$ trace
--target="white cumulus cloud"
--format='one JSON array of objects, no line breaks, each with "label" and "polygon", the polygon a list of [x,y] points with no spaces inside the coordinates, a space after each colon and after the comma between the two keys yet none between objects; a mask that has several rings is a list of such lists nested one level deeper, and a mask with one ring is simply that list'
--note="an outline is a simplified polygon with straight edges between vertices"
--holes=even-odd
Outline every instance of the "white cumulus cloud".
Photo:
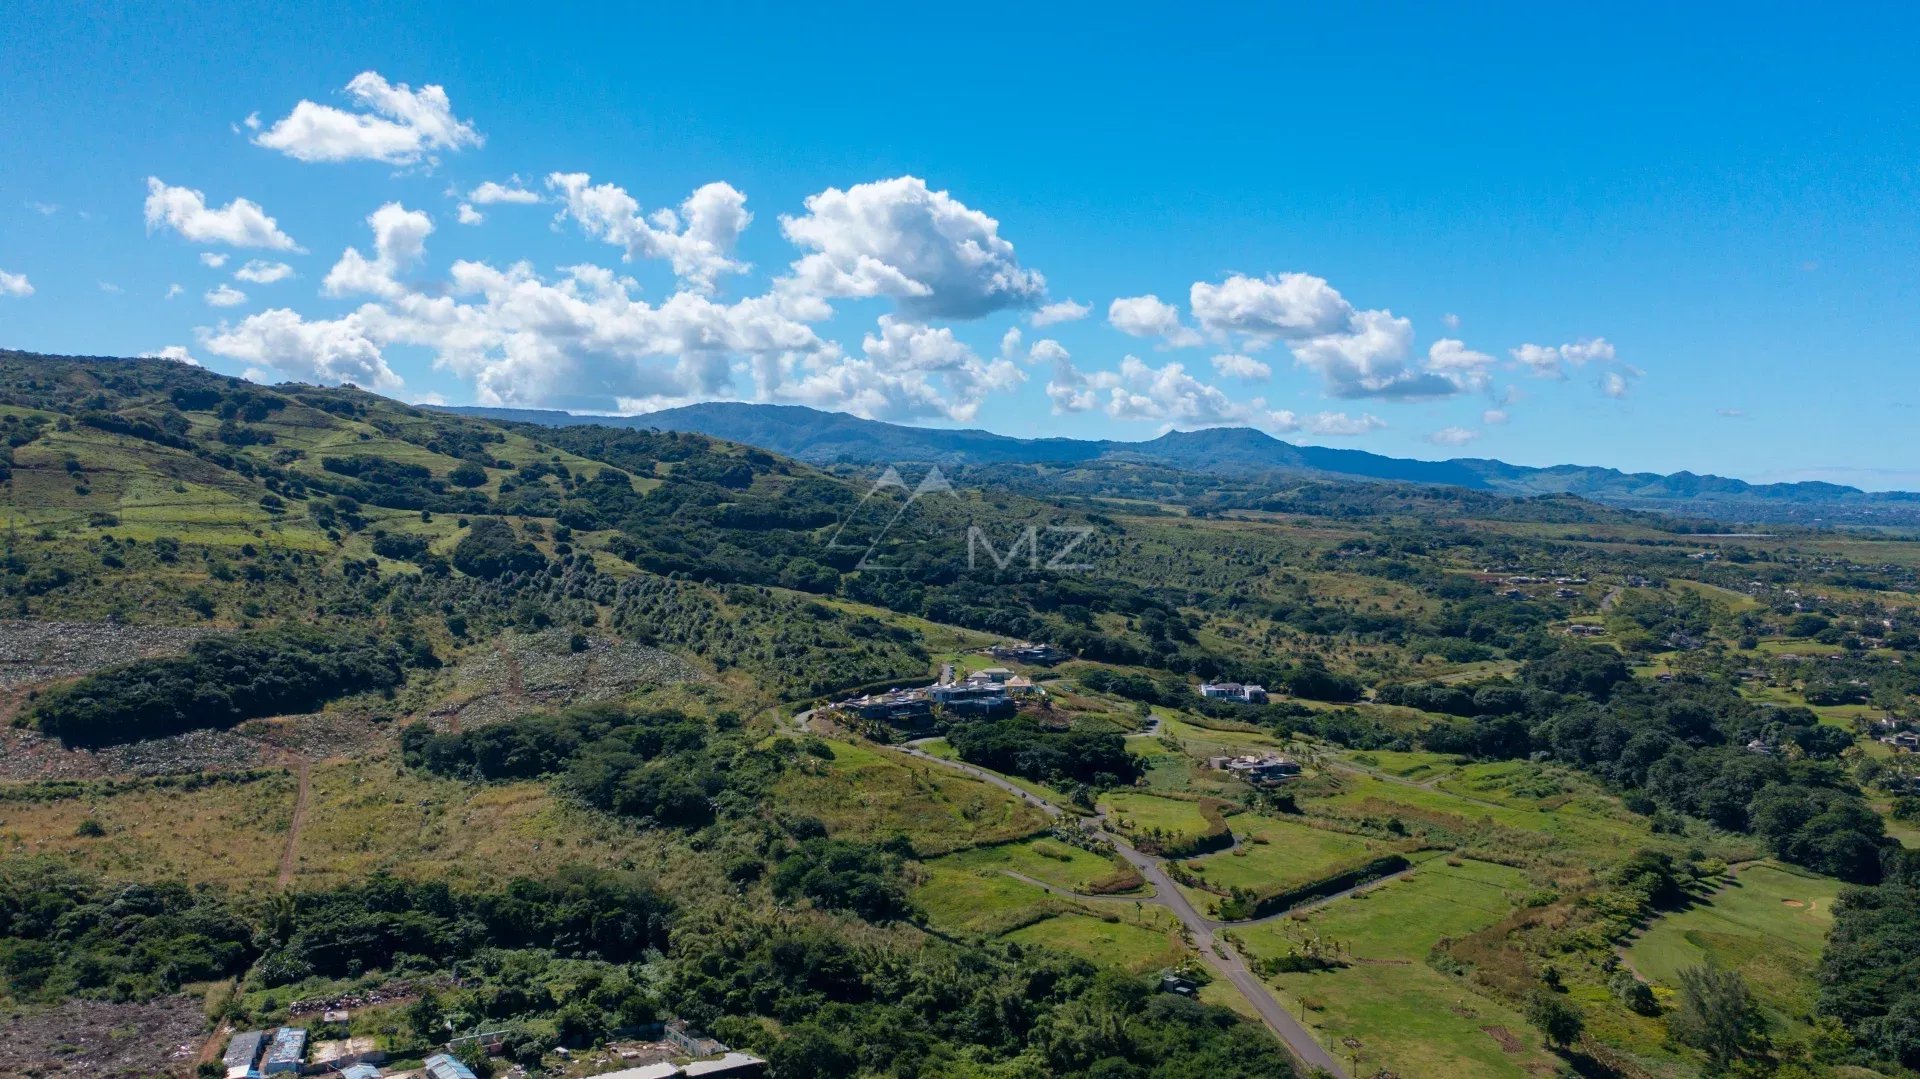
[{"label": "white cumulus cloud", "polygon": [[1167,347],[1178,348],[1192,347],[1203,342],[1200,334],[1181,323],[1178,309],[1160,300],[1155,294],[1117,298],[1109,305],[1108,323],[1122,332],[1134,337],[1159,337]]},{"label": "white cumulus cloud", "polygon": [[217,269],[223,267],[229,259],[229,254],[218,252],[200,252],[199,260],[203,266]]},{"label": "white cumulus cloud", "polygon": [[166,359],[196,367],[202,366],[186,347],[178,345],[169,345],[157,350],[141,353],[140,358],[155,358]]},{"label": "white cumulus cloud", "polygon": [[541,194],[523,187],[516,175],[507,185],[487,180],[471,190],[466,197],[466,201],[479,205],[506,204],[536,204],[543,201]]},{"label": "white cumulus cloud", "polygon": [[1457,391],[1456,384],[1443,375],[1410,367],[1408,361],[1414,336],[1411,321],[1384,310],[1354,311],[1347,326],[1338,331],[1299,339],[1289,343],[1297,364],[1319,372],[1327,392],[1336,397],[1418,398],[1443,396]]},{"label": "white cumulus cloud", "polygon": [[983,360],[955,338],[951,330],[881,315],[876,330],[863,338],[861,359],[841,357],[836,350],[825,350],[808,357],[779,357],[757,369],[762,397],[834,408],[872,419],[897,420],[934,417],[961,422],[972,421],[991,392],[1016,388],[1027,376],[1009,359]]},{"label": "white cumulus cloud", "polygon": [[1219,284],[1198,281],[1190,287],[1190,307],[1201,328],[1216,335],[1240,335],[1257,340],[1289,340],[1328,335],[1344,331],[1355,310],[1325,279],[1304,273],[1287,273],[1258,278],[1235,274]]},{"label": "white cumulus cloud", "polygon": [[1490,385],[1493,370],[1497,363],[1494,356],[1468,348],[1460,339],[1443,338],[1431,343],[1424,369],[1445,379],[1461,390],[1483,391]]},{"label": "white cumulus cloud", "polygon": [[1272,373],[1270,365],[1263,361],[1241,354],[1223,354],[1212,357],[1211,362],[1216,372],[1222,376],[1236,378],[1248,381],[1262,381],[1270,378]]},{"label": "white cumulus cloud", "polygon": [[294,380],[318,384],[351,383],[372,390],[394,390],[403,382],[389,367],[356,312],[337,320],[308,321],[289,309],[275,308],[248,317],[236,326],[221,325],[217,330],[206,332],[202,343],[211,351],[242,362],[264,366]]},{"label": "white cumulus cloud", "polygon": [[1343,412],[1320,412],[1315,415],[1299,417],[1300,428],[1308,433],[1325,437],[1359,437],[1388,426],[1385,421],[1369,413],[1353,416]]},{"label": "white cumulus cloud", "polygon": [[227,307],[236,306],[245,302],[247,298],[245,293],[226,284],[222,283],[204,294],[204,300],[208,305],[216,307]]},{"label": "white cumulus cloud", "polygon": [[711,292],[720,274],[742,272],[749,267],[731,256],[739,238],[752,220],[744,195],[727,183],[713,182],[696,189],[677,210],[663,209],[643,215],[639,202],[624,189],[608,182],[594,186],[588,174],[553,172],[546,181],[563,203],[561,218],[572,218],[587,235],[626,249],[626,257],[668,259],[676,275],[700,292]]},{"label": "white cumulus cloud", "polygon": [[294,251],[302,250],[257,203],[238,197],[221,208],[209,208],[202,192],[184,187],[170,186],[155,177],[149,177],[145,216],[148,229],[170,228],[192,243],[222,243],[234,247],[256,247]]},{"label": "white cumulus cloud", "polygon": [[1033,312],[1029,320],[1031,325],[1036,328],[1083,319],[1091,313],[1092,305],[1068,300],[1043,305]]},{"label": "white cumulus cloud", "polygon": [[1480,436],[1478,431],[1458,426],[1449,426],[1433,432],[1427,436],[1427,441],[1437,445],[1456,447],[1472,442]]},{"label": "white cumulus cloud", "polygon": [[1170,428],[1246,425],[1277,433],[1301,431],[1330,436],[1360,435],[1385,425],[1371,414],[1356,417],[1330,412],[1305,417],[1288,410],[1268,410],[1264,398],[1240,399],[1189,374],[1181,363],[1172,362],[1157,368],[1129,354],[1114,371],[1081,371],[1063,356],[1057,360],[1046,391],[1056,413],[1087,411],[1098,408],[1114,419],[1157,422]]},{"label": "white cumulus cloud", "polygon": [[417,163],[437,149],[452,151],[485,142],[470,122],[455,118],[447,93],[442,86],[429,84],[414,92],[406,83],[391,84],[376,72],[368,71],[353,77],[344,90],[360,111],[348,111],[302,99],[289,114],[252,138],[256,144],[305,162],[334,162],[365,159],[404,166]]},{"label": "white cumulus cloud", "polygon": [[1482,414],[1482,422],[1486,425],[1500,425],[1509,422],[1510,414],[1505,409],[1487,409]]},{"label": "white cumulus cloud", "polygon": [[910,175],[841,189],[830,188],[807,198],[805,215],[781,217],[782,230],[789,240],[810,252],[794,262],[780,286],[796,306],[824,316],[812,302],[836,298],[889,297],[910,317],[976,318],[996,310],[1033,306],[1044,296],[1045,280],[1039,273],[1019,266],[1012,243],[999,236],[999,222]]},{"label": "white cumulus cloud", "polygon": [[23,297],[32,295],[35,290],[29,279],[25,274],[0,271],[0,295]]},{"label": "white cumulus cloud", "polygon": [[393,298],[406,292],[395,276],[415,264],[424,252],[425,239],[433,230],[432,220],[425,212],[409,210],[396,201],[378,208],[366,219],[375,236],[375,256],[370,260],[356,248],[348,248],[323,280],[322,291],[329,296],[371,295]]},{"label": "white cumulus cloud", "polygon": [[236,279],[255,284],[271,284],[292,277],[295,270],[288,264],[283,262],[255,259],[250,260],[233,274]]},{"label": "white cumulus cloud", "polygon": [[1517,364],[1540,377],[1553,378],[1567,378],[1567,367],[1581,367],[1591,362],[1606,363],[1614,362],[1617,358],[1616,348],[1603,337],[1554,346],[1526,343],[1510,350],[1510,354]]}]

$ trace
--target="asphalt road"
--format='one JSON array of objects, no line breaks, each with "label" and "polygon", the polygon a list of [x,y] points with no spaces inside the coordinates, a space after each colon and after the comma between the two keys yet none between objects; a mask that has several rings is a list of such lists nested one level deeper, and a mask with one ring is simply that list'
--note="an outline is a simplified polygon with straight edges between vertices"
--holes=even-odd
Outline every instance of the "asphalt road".
[{"label": "asphalt road", "polygon": [[[1098,817],[1098,835],[1112,843],[1118,853],[1155,887],[1155,896],[1138,901],[1166,907],[1183,923],[1202,959],[1219,975],[1235,986],[1267,1025],[1305,1067],[1318,1068],[1340,1079],[1347,1079],[1347,1073],[1334,1058],[1276,998],[1229,943],[1216,937],[1216,931],[1229,925],[1202,915],[1170,879],[1158,858],[1140,852],[1108,828],[1104,817]],[[1064,809],[1025,790],[996,773],[963,762],[932,756],[912,745],[886,748],[966,774],[1006,791],[1055,818],[1069,815]]]}]

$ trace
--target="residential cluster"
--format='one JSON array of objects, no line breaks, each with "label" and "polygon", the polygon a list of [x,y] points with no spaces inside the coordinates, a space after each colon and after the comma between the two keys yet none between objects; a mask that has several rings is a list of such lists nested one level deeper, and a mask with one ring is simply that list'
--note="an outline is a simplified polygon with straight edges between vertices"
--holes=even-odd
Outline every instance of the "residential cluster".
[{"label": "residential cluster", "polygon": [[1275,787],[1300,778],[1303,774],[1302,766],[1293,758],[1280,754],[1269,753],[1256,755],[1209,757],[1209,768],[1227,773],[1257,787]]},{"label": "residential cluster", "polygon": [[[317,1042],[309,1049],[307,1029],[285,1026],[272,1031],[255,1030],[233,1034],[223,1058],[225,1079],[268,1079],[274,1075],[336,1077],[340,1079],[478,1079],[472,1069],[456,1057],[443,1051],[426,1057],[417,1071],[389,1074],[381,1070],[388,1057],[370,1037]],[[650,1062],[596,1075],[593,1079],[765,1079],[770,1075],[768,1063],[755,1055],[730,1049],[727,1045],[693,1032],[683,1020],[672,1020],[655,1028],[661,1039],[620,1055]],[[498,1033],[456,1039],[456,1043],[473,1041],[495,1054],[502,1043]],[[690,1060],[685,1064],[673,1063],[675,1057]]]},{"label": "residential cluster", "polygon": [[1876,726],[1882,732],[1877,739],[1897,752],[1920,752],[1920,733],[1913,730],[1910,723],[1890,713],[1876,721]]},{"label": "residential cluster", "polygon": [[[926,687],[894,689],[835,702],[831,708],[868,720],[887,722],[898,726],[917,727],[931,722],[936,706],[949,718],[1001,718],[1014,713],[1020,698],[1044,697],[1046,692],[1029,678],[1004,667],[991,667],[957,676],[954,664],[945,664],[938,681]],[[990,651],[1021,650],[1042,654],[1065,654],[1049,645],[998,646]]]}]

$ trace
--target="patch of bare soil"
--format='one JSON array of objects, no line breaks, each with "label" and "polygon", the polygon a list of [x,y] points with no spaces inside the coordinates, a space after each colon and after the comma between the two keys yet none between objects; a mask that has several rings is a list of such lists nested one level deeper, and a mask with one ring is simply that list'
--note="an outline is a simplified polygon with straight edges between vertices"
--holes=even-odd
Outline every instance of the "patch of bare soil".
[{"label": "patch of bare soil", "polygon": [[0,780],[92,779],[113,776],[140,776],[240,769],[261,766],[278,761],[279,754],[268,746],[234,731],[203,730],[95,750],[72,748],[28,730],[0,729]]},{"label": "patch of bare soil", "polygon": [[138,626],[108,623],[0,620],[0,690],[78,676],[107,665],[135,659],[183,653],[192,642],[210,632],[207,628]]},{"label": "patch of bare soil", "polygon": [[623,697],[641,686],[701,679],[700,670],[670,652],[600,636],[587,636],[583,649],[574,651],[571,630],[556,628],[533,634],[504,634],[490,647],[465,658],[455,671],[453,696],[429,714],[429,719],[442,729],[465,729],[506,721],[534,710]]},{"label": "patch of bare soil", "polygon": [[138,1005],[79,1000],[69,1001],[49,1009],[0,1015],[0,1079],[153,1079],[158,1076],[190,1076],[207,1027],[202,1002],[190,996],[173,996]]},{"label": "patch of bare soil", "polygon": [[1520,1054],[1526,1052],[1526,1045],[1510,1031],[1502,1026],[1487,1026],[1480,1028],[1499,1044],[1503,1052],[1510,1054]]}]

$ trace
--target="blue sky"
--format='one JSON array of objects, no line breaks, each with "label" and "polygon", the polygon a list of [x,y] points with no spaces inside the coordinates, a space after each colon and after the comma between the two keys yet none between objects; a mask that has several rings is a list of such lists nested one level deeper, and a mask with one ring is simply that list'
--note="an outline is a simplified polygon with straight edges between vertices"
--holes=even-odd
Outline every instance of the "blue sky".
[{"label": "blue sky", "polygon": [[173,349],[215,370],[265,379],[350,380],[407,399],[631,412],[696,399],[773,400],[1022,435],[1145,438],[1174,427],[1248,423],[1289,439],[1423,457],[1467,456],[1920,488],[1915,340],[1920,337],[1920,141],[1913,9],[1576,5],[1251,10],[969,5],[963,9],[724,7],[616,15],[556,8],[194,6],[109,16],[34,1],[12,7],[0,62],[10,74],[0,127],[0,347],[119,356]]}]

